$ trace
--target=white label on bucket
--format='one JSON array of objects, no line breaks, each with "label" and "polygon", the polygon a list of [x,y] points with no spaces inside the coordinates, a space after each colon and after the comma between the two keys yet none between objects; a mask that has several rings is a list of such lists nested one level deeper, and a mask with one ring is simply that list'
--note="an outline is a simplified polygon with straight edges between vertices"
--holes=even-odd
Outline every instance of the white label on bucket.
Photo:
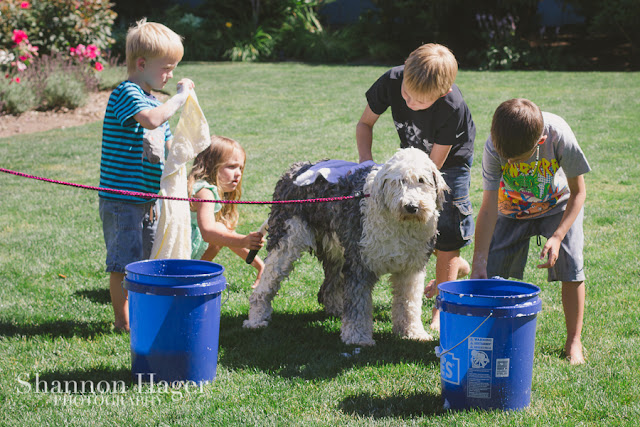
[{"label": "white label on bucket", "polygon": [[492,374],[493,338],[470,337],[468,341],[468,351],[469,363],[467,377],[467,397],[486,399],[491,399]]},{"label": "white label on bucket", "polygon": [[492,351],[493,349],[493,338],[471,337],[469,337],[469,343],[468,345],[469,349],[477,350]]},{"label": "white label on bucket", "polygon": [[491,369],[477,369],[471,368],[468,370],[467,387],[467,397],[489,399],[491,398],[491,388],[492,386]]},{"label": "white label on bucket", "polygon": [[510,359],[508,358],[504,358],[500,359],[496,359],[496,364],[495,377],[509,377],[509,373]]}]

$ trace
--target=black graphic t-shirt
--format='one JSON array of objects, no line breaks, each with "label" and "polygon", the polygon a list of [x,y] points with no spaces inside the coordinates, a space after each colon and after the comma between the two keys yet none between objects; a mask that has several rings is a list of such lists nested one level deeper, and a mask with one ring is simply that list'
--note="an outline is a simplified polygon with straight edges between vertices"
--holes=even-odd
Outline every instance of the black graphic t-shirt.
[{"label": "black graphic t-shirt", "polygon": [[380,115],[391,107],[392,115],[401,143],[401,148],[415,147],[430,154],[433,144],[450,145],[451,149],[443,165],[442,169],[455,166],[464,165],[471,166],[473,159],[473,150],[475,135],[475,127],[468,107],[464,100],[458,87],[454,84],[451,92],[439,99],[431,106],[424,110],[414,111],[407,107],[406,103],[401,93],[401,87],[403,79],[404,65],[391,69],[381,76],[365,94],[370,108],[374,113]]}]

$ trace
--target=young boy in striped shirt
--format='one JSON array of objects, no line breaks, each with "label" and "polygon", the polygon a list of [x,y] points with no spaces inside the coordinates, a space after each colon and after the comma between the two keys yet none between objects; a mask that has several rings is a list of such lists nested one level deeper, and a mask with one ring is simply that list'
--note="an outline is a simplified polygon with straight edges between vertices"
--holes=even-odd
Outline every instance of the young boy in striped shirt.
[{"label": "young boy in striped shirt", "polygon": [[[164,164],[164,146],[169,147],[172,137],[168,121],[186,101],[189,91],[195,84],[189,79],[181,79],[177,85],[177,94],[162,104],[151,94],[151,90],[161,90],[173,76],[173,71],[182,58],[184,52],[181,37],[163,25],[143,20],[128,30],[126,42],[126,56],[128,79],[114,89],[109,99],[103,124],[102,153],[100,168],[100,186],[112,189],[148,193],[158,193]],[[149,199],[123,194],[101,191],[99,195],[99,209],[107,252],[106,271],[110,273],[110,291],[115,319],[114,327],[118,330],[129,331],[128,301],[121,285],[125,275],[125,266],[129,263],[149,258],[157,226],[157,199]]]}]

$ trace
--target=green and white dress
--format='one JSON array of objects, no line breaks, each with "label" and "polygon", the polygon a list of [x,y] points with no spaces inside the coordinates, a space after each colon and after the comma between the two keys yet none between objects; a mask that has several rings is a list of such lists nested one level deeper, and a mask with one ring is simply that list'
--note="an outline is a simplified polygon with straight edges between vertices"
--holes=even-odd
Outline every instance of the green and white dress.
[{"label": "green and white dress", "polygon": [[[192,250],[191,259],[200,259],[208,247],[208,242],[204,241],[197,222],[197,212],[191,212],[191,232],[192,240],[191,244]],[[194,197],[201,190],[205,188],[211,191],[215,200],[221,200],[218,193],[217,186],[210,184],[204,180],[199,180],[194,184],[191,197]],[[214,208],[214,214],[221,210],[223,204],[215,203]]]}]

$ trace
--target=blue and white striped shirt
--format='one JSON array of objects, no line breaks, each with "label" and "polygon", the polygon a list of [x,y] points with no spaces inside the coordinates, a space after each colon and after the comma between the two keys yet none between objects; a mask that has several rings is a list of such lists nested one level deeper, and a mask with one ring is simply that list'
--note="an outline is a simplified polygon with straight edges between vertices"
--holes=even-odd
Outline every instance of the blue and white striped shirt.
[{"label": "blue and white striped shirt", "polygon": [[[155,108],[161,104],[154,96],[146,92],[138,85],[129,81],[124,81],[113,91],[109,99],[104,120],[102,142],[102,154],[100,168],[100,186],[108,188],[137,192],[158,193],[160,188],[160,181],[164,165],[163,161],[157,164],[150,163],[144,155],[143,148],[143,135],[146,130],[132,117],[143,110]],[[99,196],[105,199],[116,200],[132,203],[146,203],[148,199],[100,191]],[[173,138],[168,123],[166,121],[163,125],[165,132],[165,141]]]}]

